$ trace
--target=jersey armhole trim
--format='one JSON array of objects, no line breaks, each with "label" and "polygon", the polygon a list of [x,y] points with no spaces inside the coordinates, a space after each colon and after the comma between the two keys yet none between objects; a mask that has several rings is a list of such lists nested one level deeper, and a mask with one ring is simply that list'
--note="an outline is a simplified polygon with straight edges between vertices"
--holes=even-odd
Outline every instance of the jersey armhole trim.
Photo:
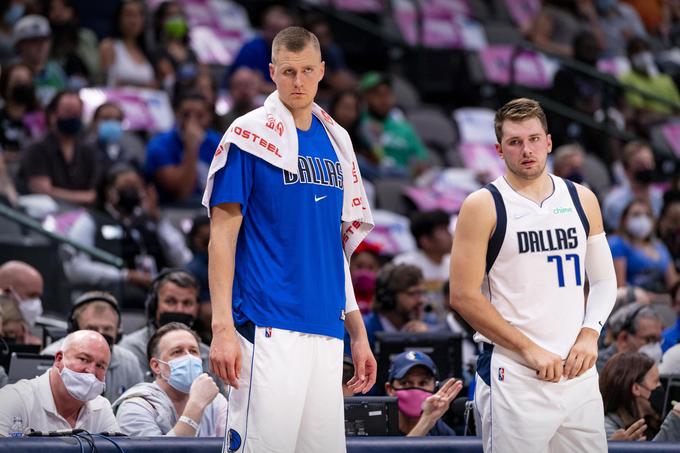
[{"label": "jersey armhole trim", "polygon": [[490,183],[484,186],[492,195],[494,202],[496,214],[496,226],[492,235],[489,240],[486,257],[486,273],[488,274],[500,252],[505,236],[507,225],[507,217],[505,205],[502,197],[498,189],[492,184]]},{"label": "jersey armhole trim", "polygon": [[573,203],[575,207],[585,231],[586,239],[589,235],[590,225],[580,200],[576,187],[572,181],[564,179],[564,181],[567,187]]}]

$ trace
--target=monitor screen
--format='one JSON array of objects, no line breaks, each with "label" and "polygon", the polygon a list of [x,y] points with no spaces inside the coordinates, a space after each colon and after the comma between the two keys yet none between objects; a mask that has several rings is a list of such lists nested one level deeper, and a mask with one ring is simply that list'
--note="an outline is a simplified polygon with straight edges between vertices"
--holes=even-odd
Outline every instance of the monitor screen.
[{"label": "monitor screen", "polygon": [[396,397],[382,397],[357,396],[353,397],[345,397],[344,401],[345,423],[345,430],[346,436],[396,436],[400,434],[398,428],[398,409]]},{"label": "monitor screen", "polygon": [[12,353],[10,367],[8,373],[8,382],[12,384],[22,379],[32,379],[45,373],[54,364],[54,357],[46,355],[17,353]]},{"label": "monitor screen", "polygon": [[430,356],[437,366],[439,374],[436,378],[441,381],[450,377],[462,378],[462,365],[461,336],[448,332],[427,332],[419,333],[397,332],[376,332],[376,339],[375,350],[378,369],[376,384],[381,389],[387,380],[391,359],[400,353],[412,350],[420,351]]},{"label": "monitor screen", "polygon": [[38,354],[41,349],[39,345],[28,345],[24,344],[8,343],[4,341],[0,341],[0,367],[1,365],[8,374],[9,370],[10,362],[12,353],[23,353]]}]

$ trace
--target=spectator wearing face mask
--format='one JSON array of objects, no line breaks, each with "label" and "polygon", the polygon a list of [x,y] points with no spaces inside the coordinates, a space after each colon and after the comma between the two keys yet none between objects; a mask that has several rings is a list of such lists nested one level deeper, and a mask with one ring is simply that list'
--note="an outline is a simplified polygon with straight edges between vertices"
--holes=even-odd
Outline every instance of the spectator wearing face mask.
[{"label": "spectator wearing face mask", "polygon": [[66,337],[60,350],[55,355],[54,365],[42,375],[30,380],[21,380],[14,384],[8,385],[0,389],[0,435],[7,436],[15,423],[19,423],[22,430],[49,431],[71,429],[82,429],[92,433],[120,431],[108,400],[101,396],[106,386],[104,380],[110,360],[110,351],[106,340],[98,332],[85,330],[75,332]]},{"label": "spectator wearing face mask", "polygon": [[184,324],[173,322],[160,327],[150,338],[147,348],[148,363],[155,380],[150,383],[140,383],[121,396],[113,405],[121,431],[130,436],[168,436],[221,437],[225,435],[227,411],[227,400],[221,395],[215,382],[203,369],[200,356],[200,340],[196,334]]},{"label": "spectator wearing face mask", "polygon": [[42,276],[39,271],[32,266],[24,262],[13,260],[5,263],[0,266],[0,290],[12,297],[16,300],[22,318],[27,326],[26,332],[28,336],[36,339],[30,344],[40,344],[40,340],[30,335],[29,329],[34,327],[43,313],[43,307],[41,299],[43,295],[44,285],[44,281]]},{"label": "spectator wearing face mask", "polygon": [[659,371],[655,362],[644,354],[633,352],[623,352],[612,357],[601,371],[599,380],[601,393],[603,398],[605,417],[605,429],[608,439],[625,441],[640,440],[649,440],[661,442],[680,442],[680,403],[676,403],[662,423],[662,413],[665,393],[659,379]]},{"label": "spectator wearing face mask", "polygon": [[607,323],[613,339],[611,344],[606,348],[599,351],[596,365],[598,372],[602,371],[609,359],[619,352],[639,352],[649,356],[656,364],[661,361],[663,353],[661,347],[662,335],[662,321],[652,307],[635,303],[631,303],[611,315]]},{"label": "spectator wearing face mask", "polygon": [[609,232],[619,227],[623,210],[630,202],[637,198],[646,199],[651,205],[654,217],[658,219],[663,203],[663,193],[659,188],[652,185],[656,176],[656,165],[653,153],[650,147],[646,142],[634,141],[625,144],[621,161],[625,174],[622,183],[612,188],[610,192],[606,195],[603,204],[603,219]]},{"label": "spectator wearing face mask", "polygon": [[18,161],[21,155],[21,151],[28,145],[30,140],[37,137],[37,134],[44,131],[44,118],[36,96],[30,68],[24,64],[16,63],[3,68],[0,74],[0,94],[6,103],[0,110],[0,147],[7,161]]},{"label": "spectator wearing face mask", "polygon": [[399,429],[403,436],[456,436],[455,431],[440,419],[446,413],[450,404],[462,388],[462,381],[454,379],[450,379],[444,382],[438,390],[436,389],[437,369],[430,357],[419,351],[407,351],[398,355],[392,360],[388,374],[388,381],[385,385],[385,389],[388,396],[396,396],[398,401],[399,421]]},{"label": "spectator wearing face mask", "polygon": [[95,110],[88,133],[88,140],[98,151],[97,158],[103,168],[108,168],[117,163],[125,163],[139,170],[143,168],[146,153],[144,143],[133,133],[127,131],[123,129],[124,113],[118,104],[111,102],[105,102]]},{"label": "spectator wearing face mask", "polygon": [[[673,80],[670,76],[660,72],[655,62],[649,43],[644,38],[635,37],[629,40],[627,47],[627,54],[630,61],[631,70],[619,77],[622,84],[633,87],[636,91],[626,90],[626,98],[631,109],[629,119],[642,135],[647,135],[649,127],[664,121],[673,113],[677,114],[680,110],[680,94]],[[642,93],[648,94],[657,99],[646,98]],[[668,102],[659,102],[659,98]]]},{"label": "spectator wearing face mask", "polygon": [[100,172],[100,168],[96,159],[96,150],[81,138],[83,104],[76,91],[62,91],[55,96],[47,107],[46,114],[49,131],[43,139],[26,149],[22,159],[20,174],[30,192],[48,195],[57,200],[75,204],[92,205],[96,199],[95,189]]},{"label": "spectator wearing face mask", "polygon": [[361,311],[362,315],[368,315],[372,307],[375,295],[376,282],[377,274],[380,269],[380,261],[379,259],[380,247],[363,241],[357,248],[351,258],[349,267],[354,291],[358,306]]},{"label": "spectator wearing face mask", "polygon": [[87,255],[66,247],[68,258],[63,265],[66,275],[71,283],[106,289],[115,293],[121,291],[120,286],[122,282],[122,305],[127,308],[132,307],[142,308],[152,279],[157,270],[170,266],[183,266],[190,258],[191,254],[186,247],[182,234],[166,219],[161,218],[153,188],[147,188],[139,172],[132,167],[122,164],[117,164],[109,168],[99,192],[99,209],[80,215],[66,234],[72,240],[102,249],[122,258],[125,266],[121,269],[111,265],[94,261]]},{"label": "spectator wearing face mask", "polygon": [[[185,270],[176,268],[163,270],[153,281],[146,303],[147,325],[127,335],[121,340],[120,345],[133,352],[143,370],[147,370],[149,366],[149,360],[147,354],[147,345],[150,339],[159,328],[171,322],[179,322],[188,326],[192,327],[198,315],[199,306],[198,297],[200,289],[197,280]],[[209,348],[206,344],[200,342],[199,347],[203,364],[203,369],[209,370],[209,364],[208,360]]]},{"label": "spectator wearing face mask", "polygon": [[617,234],[611,236],[609,240],[619,288],[628,285],[637,286],[651,292],[664,293],[678,281],[678,275],[669,252],[664,243],[655,236],[655,221],[651,206],[645,199],[633,201],[624,209],[620,226]]},{"label": "spectator wearing face mask", "polygon": [[[105,292],[97,291],[91,291],[83,294],[75,300],[68,318],[68,329],[69,333],[81,330],[89,330],[99,332],[106,340],[111,351],[110,363],[106,373],[106,388],[103,395],[112,403],[127,390],[145,379],[134,354],[116,344],[122,335],[120,313],[117,301],[113,295]],[[55,355],[63,346],[65,339],[59,339],[41,351],[42,355]]]}]

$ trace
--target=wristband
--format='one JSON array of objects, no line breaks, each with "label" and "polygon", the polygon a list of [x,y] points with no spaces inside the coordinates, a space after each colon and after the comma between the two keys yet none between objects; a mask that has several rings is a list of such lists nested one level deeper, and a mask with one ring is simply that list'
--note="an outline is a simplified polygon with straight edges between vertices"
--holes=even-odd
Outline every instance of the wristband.
[{"label": "wristband", "polygon": [[186,416],[182,415],[179,419],[179,421],[184,423],[191,427],[195,430],[197,434],[199,430],[199,425],[193,420],[190,418]]}]

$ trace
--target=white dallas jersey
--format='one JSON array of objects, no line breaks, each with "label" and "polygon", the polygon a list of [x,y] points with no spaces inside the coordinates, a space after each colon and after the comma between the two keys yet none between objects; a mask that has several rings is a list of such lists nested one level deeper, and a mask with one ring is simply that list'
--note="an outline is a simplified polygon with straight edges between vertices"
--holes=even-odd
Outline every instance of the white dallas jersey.
[{"label": "white dallas jersey", "polygon": [[[541,347],[566,358],[581,328],[585,313],[584,285],[585,281],[585,256],[589,225],[573,183],[550,174],[553,184],[554,192],[539,205],[518,193],[510,186],[504,177],[500,177],[486,187],[493,195],[496,208],[497,220],[496,227],[489,241],[486,270],[482,291],[505,320],[518,329]],[[492,343],[478,333],[476,340]]]}]

